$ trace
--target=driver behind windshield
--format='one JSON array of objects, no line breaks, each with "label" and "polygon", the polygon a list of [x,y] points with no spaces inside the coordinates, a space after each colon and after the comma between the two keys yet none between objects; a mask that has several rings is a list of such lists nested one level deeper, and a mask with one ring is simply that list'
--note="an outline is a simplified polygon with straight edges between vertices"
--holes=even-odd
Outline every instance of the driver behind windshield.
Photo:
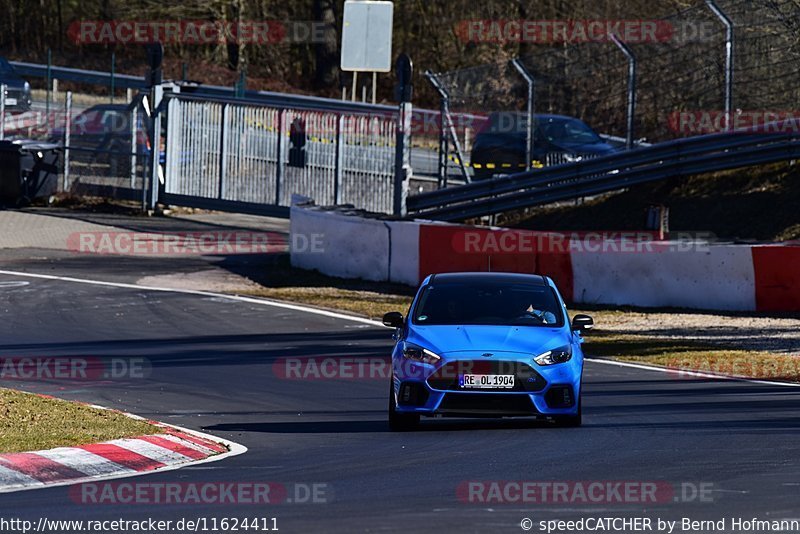
[{"label": "driver behind windshield", "polygon": [[525,313],[534,317],[535,317],[545,324],[553,324],[557,322],[555,314],[549,311],[536,309],[532,303],[525,309]]}]

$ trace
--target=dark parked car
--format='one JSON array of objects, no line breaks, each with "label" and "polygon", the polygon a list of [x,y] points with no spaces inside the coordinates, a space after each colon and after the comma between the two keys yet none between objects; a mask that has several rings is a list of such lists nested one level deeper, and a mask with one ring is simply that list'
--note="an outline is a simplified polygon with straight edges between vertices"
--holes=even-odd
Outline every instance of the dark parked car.
[{"label": "dark parked car", "polygon": [[[101,104],[90,107],[72,118],[70,130],[70,149],[74,151],[74,157],[96,163],[109,163],[111,174],[128,174],[130,167],[130,157],[133,151],[131,144],[130,112],[127,104]],[[138,155],[150,154],[150,143],[140,114],[137,118],[136,145],[135,150]],[[64,144],[64,127],[51,130],[50,141],[59,144]]]},{"label": "dark parked car", "polygon": [[[72,118],[70,132],[70,148],[89,149],[101,151],[108,150],[118,152],[131,153],[131,142],[130,113],[126,104],[101,104],[90,107]],[[137,153],[149,153],[147,136],[142,123],[141,116],[137,119]],[[51,133],[51,141],[56,142],[63,142],[64,128],[55,128]]]},{"label": "dark parked car", "polygon": [[[526,166],[525,162],[527,131],[527,115],[519,112],[497,112],[491,114],[483,127],[476,136],[471,150],[471,161],[476,179],[485,179],[497,174],[505,174],[522,171]],[[597,133],[581,120],[567,116],[542,114],[534,116],[534,138],[532,158],[536,166],[570,162],[614,152],[618,149],[604,141]]]},{"label": "dark parked car", "polygon": [[6,94],[2,95],[5,100],[5,109],[11,111],[28,111],[31,107],[31,91],[30,84],[19,76],[15,71],[11,64],[4,58],[0,57],[0,84],[6,85]]}]

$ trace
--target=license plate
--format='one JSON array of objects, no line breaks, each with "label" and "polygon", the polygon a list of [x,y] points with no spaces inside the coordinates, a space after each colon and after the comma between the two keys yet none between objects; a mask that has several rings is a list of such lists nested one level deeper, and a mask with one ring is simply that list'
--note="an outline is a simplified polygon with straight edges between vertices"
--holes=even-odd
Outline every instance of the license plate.
[{"label": "license plate", "polygon": [[7,105],[8,105],[12,106],[17,105],[17,99],[15,98],[6,98],[5,103]]},{"label": "license plate", "polygon": [[459,375],[459,385],[462,388],[477,389],[510,389],[514,387],[514,375],[484,375],[466,374],[464,375]]}]

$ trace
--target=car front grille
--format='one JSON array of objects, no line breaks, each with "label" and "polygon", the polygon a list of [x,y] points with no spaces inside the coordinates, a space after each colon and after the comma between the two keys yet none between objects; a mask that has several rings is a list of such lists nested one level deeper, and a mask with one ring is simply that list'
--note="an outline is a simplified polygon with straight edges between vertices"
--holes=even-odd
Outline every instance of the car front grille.
[{"label": "car front grille", "polygon": [[476,416],[487,415],[534,415],[538,413],[528,395],[514,395],[491,393],[446,393],[437,411],[443,414],[456,415],[472,415]]},{"label": "car front grille", "polygon": [[513,388],[484,389],[480,391],[533,392],[541,391],[547,384],[544,378],[529,365],[521,362],[496,360],[461,360],[448,362],[430,376],[427,381],[430,387],[437,390],[450,391],[472,391],[459,387],[459,375],[467,374],[492,375],[514,375],[515,379]]}]

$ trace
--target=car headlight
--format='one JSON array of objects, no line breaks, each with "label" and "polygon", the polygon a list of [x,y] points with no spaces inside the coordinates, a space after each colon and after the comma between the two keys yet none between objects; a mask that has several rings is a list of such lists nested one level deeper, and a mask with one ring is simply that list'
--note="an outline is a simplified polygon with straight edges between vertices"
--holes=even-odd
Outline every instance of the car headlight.
[{"label": "car headlight", "polygon": [[403,356],[407,359],[433,365],[439,361],[441,357],[435,353],[425,348],[406,342],[403,344]]},{"label": "car headlight", "polygon": [[567,362],[571,359],[572,355],[571,347],[568,345],[563,347],[562,347],[545,352],[535,357],[534,360],[537,364],[544,366]]},{"label": "car headlight", "polygon": [[24,84],[23,89],[26,93],[30,91],[30,86],[29,82],[25,81]]}]

